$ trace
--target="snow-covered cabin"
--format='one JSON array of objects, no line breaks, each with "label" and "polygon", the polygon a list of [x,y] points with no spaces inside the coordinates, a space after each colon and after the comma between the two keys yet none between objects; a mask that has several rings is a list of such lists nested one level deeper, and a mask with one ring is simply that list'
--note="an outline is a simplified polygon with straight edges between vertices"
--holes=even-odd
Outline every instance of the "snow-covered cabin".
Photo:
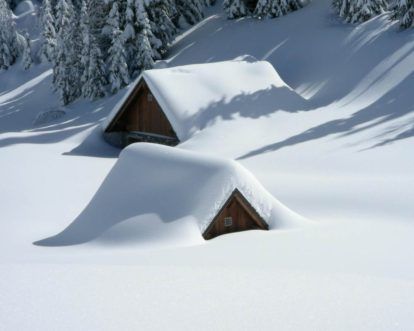
[{"label": "snow-covered cabin", "polygon": [[285,103],[299,96],[283,81],[270,63],[263,61],[234,60],[221,62],[189,65],[168,68],[147,70],[138,78],[124,98],[118,102],[104,123],[104,135],[107,141],[119,147],[123,147],[133,142],[152,142],[170,145],[175,145],[189,138],[195,133],[203,129],[212,115],[227,117],[236,112],[247,111],[243,107],[252,107],[251,104],[240,105],[237,101],[244,96],[260,95],[254,101],[254,111],[259,115],[262,108],[269,107],[269,100],[260,97],[264,92],[273,93],[275,99]]},{"label": "snow-covered cabin", "polygon": [[235,161],[157,144],[137,143],[129,146],[121,152],[119,159],[91,201],[81,214],[62,233],[37,243],[44,245],[67,245],[81,243],[92,240],[113,227],[126,221],[130,224],[128,230],[129,237],[132,227],[141,240],[148,241],[149,232],[155,241],[160,238],[179,237],[181,242],[192,243],[213,238],[220,235],[232,232],[255,229],[262,229],[290,227],[303,219],[283,205],[268,192],[247,169]]}]

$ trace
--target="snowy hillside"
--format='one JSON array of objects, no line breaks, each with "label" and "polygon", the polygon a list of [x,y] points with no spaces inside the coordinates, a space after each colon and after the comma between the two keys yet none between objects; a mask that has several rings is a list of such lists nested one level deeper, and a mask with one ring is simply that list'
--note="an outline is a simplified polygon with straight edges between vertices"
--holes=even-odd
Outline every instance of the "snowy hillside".
[{"label": "snowy hillside", "polygon": [[[11,330],[79,329],[98,330],[141,329],[187,329],[398,330],[411,329],[414,322],[411,311],[414,304],[414,248],[412,240],[414,233],[414,95],[414,35],[412,29],[403,31],[384,14],[359,25],[344,24],[332,14],[329,0],[315,0],[302,9],[280,18],[268,20],[244,19],[228,21],[219,4],[208,9],[205,19],[176,38],[166,59],[157,65],[163,67],[230,60],[241,57],[269,61],[282,79],[302,97],[301,106],[276,102],[264,108],[255,109],[256,99],[272,99],[268,89],[223,100],[227,113],[214,112],[207,117],[201,130],[175,148],[203,154],[207,158],[223,157],[235,160],[250,171],[266,190],[294,212],[314,221],[310,226],[264,231],[248,231],[219,237],[208,242],[184,240],[178,230],[158,217],[156,229],[164,227],[163,234],[148,229],[151,240],[142,236],[142,224],[135,218],[126,217],[94,239],[79,245],[60,247],[42,247],[33,243],[61,232],[77,218],[91,201],[116,162],[120,151],[108,145],[102,138],[101,125],[112,109],[128,90],[93,102],[81,99],[63,108],[51,88],[51,68],[43,64],[35,64],[25,72],[18,63],[0,74],[0,231],[3,235],[0,244],[0,329]],[[25,13],[14,18],[19,28],[36,27],[36,14]],[[208,105],[213,111],[224,105]],[[35,41],[37,32],[34,28],[30,36]],[[119,198],[126,194],[119,188]]]}]

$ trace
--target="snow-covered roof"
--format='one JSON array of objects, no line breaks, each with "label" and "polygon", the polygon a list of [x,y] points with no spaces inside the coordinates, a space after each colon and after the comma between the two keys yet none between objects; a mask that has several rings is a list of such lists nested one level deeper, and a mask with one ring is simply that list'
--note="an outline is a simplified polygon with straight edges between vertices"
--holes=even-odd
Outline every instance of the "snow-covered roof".
[{"label": "snow-covered roof", "polygon": [[[168,68],[147,70],[137,79],[130,90],[131,91],[144,79],[173,127],[178,137],[183,142],[205,125],[208,113],[212,111],[223,116],[236,112],[242,112],[244,107],[252,107],[251,103],[244,105],[234,101],[243,96],[255,94],[266,91],[277,91],[277,98],[283,105],[297,95],[281,78],[270,63],[266,61],[233,60],[213,63],[197,64]],[[129,92],[114,108],[103,125],[105,130],[119,111],[131,92]],[[254,104],[255,110],[260,115],[260,108],[269,107],[267,99],[258,97]],[[277,109],[277,104],[273,106]]]},{"label": "snow-covered roof", "polygon": [[[182,149],[147,143],[136,143],[129,146],[123,150],[117,162],[87,207],[69,227],[60,234],[44,241],[43,244],[65,244],[84,242],[92,239],[117,223],[144,215],[155,215],[164,223],[169,223],[184,220],[196,226],[199,230],[198,236],[207,228],[233,191],[237,188],[271,229],[291,226],[302,218],[291,211],[276,199],[255,179],[253,175],[236,161],[214,157]],[[147,216],[145,221],[154,221],[151,216]]]}]

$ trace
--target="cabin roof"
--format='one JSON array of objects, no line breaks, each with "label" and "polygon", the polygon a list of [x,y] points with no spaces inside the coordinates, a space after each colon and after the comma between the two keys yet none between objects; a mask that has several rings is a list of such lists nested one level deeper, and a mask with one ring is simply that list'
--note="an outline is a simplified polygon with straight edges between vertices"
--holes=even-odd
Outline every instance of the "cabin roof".
[{"label": "cabin roof", "polygon": [[[114,108],[103,124],[104,130],[109,126],[129,96],[142,80],[146,82],[174,129],[180,141],[184,141],[203,128],[206,122],[206,113],[213,111],[226,118],[225,113],[233,113],[232,102],[243,95],[252,95],[261,91],[273,91],[278,90],[277,99],[292,98],[292,94],[297,95],[280,77],[271,64],[265,61],[234,60],[221,62],[188,65],[168,68],[147,70],[133,83],[130,89]],[[260,103],[269,101],[259,99],[255,101],[255,107],[260,114],[260,108],[267,106]],[[239,103],[234,105],[239,112],[243,106]]]}]

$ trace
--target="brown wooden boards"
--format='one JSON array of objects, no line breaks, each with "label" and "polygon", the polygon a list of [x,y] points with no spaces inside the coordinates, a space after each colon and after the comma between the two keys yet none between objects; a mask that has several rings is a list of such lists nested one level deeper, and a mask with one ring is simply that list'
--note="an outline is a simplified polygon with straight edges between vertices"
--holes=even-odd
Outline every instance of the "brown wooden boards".
[{"label": "brown wooden boards", "polygon": [[257,229],[268,230],[268,225],[239,191],[236,188],[232,193],[228,199],[202,235],[206,239],[211,239],[220,235],[228,233],[248,230]]},{"label": "brown wooden boards", "polygon": [[135,132],[146,133],[178,139],[169,121],[153,95],[144,80],[142,80],[128,98],[121,108],[118,114],[107,128],[106,132]]}]

